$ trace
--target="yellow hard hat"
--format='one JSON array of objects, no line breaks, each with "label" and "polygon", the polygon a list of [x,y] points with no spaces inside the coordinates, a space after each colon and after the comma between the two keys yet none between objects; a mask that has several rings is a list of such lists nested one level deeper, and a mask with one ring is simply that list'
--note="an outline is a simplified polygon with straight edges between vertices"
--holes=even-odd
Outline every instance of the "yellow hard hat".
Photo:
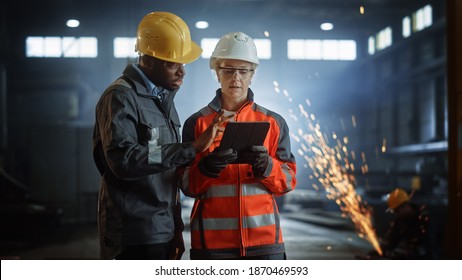
[{"label": "yellow hard hat", "polygon": [[139,24],[137,32],[137,38],[135,50],[141,54],[148,55],[166,61],[184,64],[190,63],[199,58],[203,50],[195,43],[191,39],[189,27],[181,18],[174,14],[167,12],[151,12],[144,17]]},{"label": "yellow hard hat", "polygon": [[389,193],[387,196],[388,211],[392,211],[405,202],[409,201],[411,199],[410,198],[406,191],[400,188],[396,188],[396,189]]}]

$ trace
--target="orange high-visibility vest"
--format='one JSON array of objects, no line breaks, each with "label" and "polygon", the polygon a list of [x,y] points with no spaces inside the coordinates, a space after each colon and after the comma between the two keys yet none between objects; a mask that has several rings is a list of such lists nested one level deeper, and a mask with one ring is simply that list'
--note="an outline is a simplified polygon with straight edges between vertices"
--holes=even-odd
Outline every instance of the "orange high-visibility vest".
[{"label": "orange high-visibility vest", "polygon": [[[296,185],[296,163],[290,149],[290,138],[287,124],[281,116],[249,100],[236,114],[235,121],[266,121],[270,122],[270,128],[264,143],[271,157],[266,178],[258,179],[253,176],[252,167],[248,164],[230,164],[221,172],[219,178],[210,178],[201,173],[197,165],[200,159],[215,149],[219,145],[220,135],[207,151],[197,154],[193,163],[180,171],[180,186],[185,194],[195,198],[190,224],[191,232],[191,258],[206,259],[235,258],[246,256],[254,256],[281,253],[285,252],[278,209],[275,197],[286,193],[294,189]],[[185,123],[183,134],[183,142],[194,141],[209,125],[217,114],[216,106],[218,96],[209,105],[190,117]]]}]

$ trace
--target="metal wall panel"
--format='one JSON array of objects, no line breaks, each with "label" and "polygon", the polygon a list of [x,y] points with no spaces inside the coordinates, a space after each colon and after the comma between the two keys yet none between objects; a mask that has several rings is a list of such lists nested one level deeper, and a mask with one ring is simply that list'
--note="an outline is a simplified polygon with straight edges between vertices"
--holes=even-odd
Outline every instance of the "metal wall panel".
[{"label": "metal wall panel", "polygon": [[30,163],[30,174],[31,198],[42,203],[63,208],[64,219],[73,219],[77,216],[78,208],[79,187],[77,178],[78,170],[77,129],[73,127],[50,124],[38,124],[31,128],[29,139],[31,160]]}]

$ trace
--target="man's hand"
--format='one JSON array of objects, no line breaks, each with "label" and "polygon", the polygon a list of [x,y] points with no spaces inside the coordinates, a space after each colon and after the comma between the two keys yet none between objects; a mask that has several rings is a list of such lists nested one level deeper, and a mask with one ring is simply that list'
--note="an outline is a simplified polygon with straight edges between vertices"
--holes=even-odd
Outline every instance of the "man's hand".
[{"label": "man's hand", "polygon": [[172,238],[171,245],[170,256],[169,256],[171,260],[180,260],[182,256],[185,251],[184,238],[183,240],[182,231],[180,230],[175,230],[173,240]]},{"label": "man's hand", "polygon": [[243,163],[247,163],[251,165],[255,177],[264,177],[264,174],[269,164],[270,159],[267,148],[263,146],[253,146],[246,150],[240,153],[239,157]]},{"label": "man's hand", "polygon": [[212,153],[208,154],[199,161],[198,166],[199,170],[205,175],[212,178],[217,178],[223,169],[237,158],[237,152],[230,149],[219,151],[216,148]]},{"label": "man's hand", "polygon": [[223,133],[224,129],[223,124],[233,118],[234,114],[228,116],[224,116],[224,111],[222,110],[214,119],[207,129],[192,143],[197,153],[203,152],[210,147],[218,133]]}]

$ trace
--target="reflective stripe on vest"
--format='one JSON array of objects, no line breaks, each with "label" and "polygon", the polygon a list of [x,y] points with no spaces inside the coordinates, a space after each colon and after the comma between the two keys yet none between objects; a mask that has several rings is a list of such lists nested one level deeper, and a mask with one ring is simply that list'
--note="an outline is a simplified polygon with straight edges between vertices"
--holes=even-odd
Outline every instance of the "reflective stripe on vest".
[{"label": "reflective stripe on vest", "polygon": [[270,194],[270,193],[267,189],[262,183],[256,182],[257,183],[247,184],[243,184],[242,187],[242,195],[245,196],[257,195],[266,194]]},{"label": "reflective stripe on vest", "polygon": [[[208,191],[200,198],[205,198],[226,197],[236,197],[236,185],[215,185],[208,189]],[[256,182],[258,183],[246,184],[242,184],[241,193],[242,196],[246,196],[266,194],[271,194],[262,183]]]},{"label": "reflective stripe on vest", "polygon": [[[203,218],[203,228],[206,232],[206,230],[235,230],[239,229],[238,218]],[[273,225],[275,224],[275,216],[272,212],[272,214],[267,214],[259,215],[244,217],[243,220],[243,228],[256,228],[264,226]],[[200,230],[198,220],[194,219],[191,223],[191,230]]]},{"label": "reflective stripe on vest", "polygon": [[286,177],[286,183],[287,187],[286,192],[288,192],[292,190],[292,180],[293,178],[291,173],[290,172],[291,170],[289,166],[285,163],[281,165],[281,169],[284,174]]},{"label": "reflective stripe on vest", "polygon": [[[202,218],[203,230],[235,230],[239,229],[239,222],[238,218]],[[275,214],[271,213],[272,214],[266,214],[253,216],[243,217],[243,228],[253,228],[270,225],[274,225],[276,221]],[[216,185],[210,188],[201,199],[207,199],[221,197],[236,197],[236,185],[228,185]],[[241,196],[263,195],[262,194],[270,195],[270,193],[262,183],[257,182],[250,184],[242,184],[241,191]],[[191,223],[191,228],[194,230],[200,230],[199,224],[197,219],[194,219]]]}]

